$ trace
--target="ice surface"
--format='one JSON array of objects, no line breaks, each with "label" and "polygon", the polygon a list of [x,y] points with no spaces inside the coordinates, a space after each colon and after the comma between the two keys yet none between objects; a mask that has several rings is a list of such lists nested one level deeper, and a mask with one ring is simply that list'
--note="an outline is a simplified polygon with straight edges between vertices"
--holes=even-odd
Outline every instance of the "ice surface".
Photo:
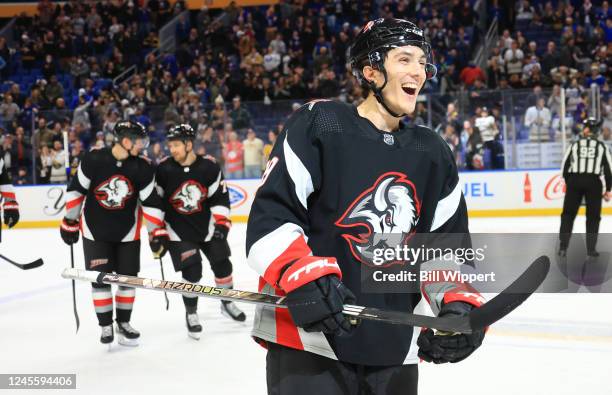
[{"label": "ice surface", "polygon": [[[166,312],[163,293],[138,289],[132,323],[142,334],[140,347],[126,348],[114,344],[111,351],[99,343],[99,330],[92,305],[90,284],[77,282],[77,301],[81,322],[80,333],[75,334],[70,282],[60,277],[61,270],[70,265],[69,248],[63,244],[56,229],[3,230],[0,253],[22,263],[43,256],[46,265],[30,271],[22,271],[6,263],[0,263],[0,373],[77,373],[77,394],[167,394],[189,391],[200,393],[211,391],[220,394],[265,394],[265,351],[249,337],[253,314],[252,305],[240,305],[248,316],[247,323],[234,323],[219,313],[219,301],[201,298],[198,304],[204,330],[200,342],[188,338],[184,321],[184,309],[180,295],[170,294],[170,310]],[[458,364],[442,365],[420,364],[420,394],[501,394],[556,395],[581,393],[590,394],[612,394],[612,386],[607,382],[612,354],[612,295],[596,294],[546,295],[538,293],[504,320],[493,326],[483,345],[473,356]],[[469,220],[471,232],[557,232],[559,217],[477,218]],[[245,224],[235,224],[230,234],[235,288],[255,291],[258,278],[245,263],[244,240]],[[143,244],[141,277],[161,278],[159,264],[151,258],[148,246]],[[180,280],[180,275],[174,272],[168,255],[164,258],[166,278]],[[602,217],[601,232],[612,232],[612,217]],[[75,246],[76,268],[83,268],[81,243]],[[213,284],[213,276],[205,261],[202,283]],[[584,232],[584,217],[577,217],[575,231]],[[21,391],[17,394],[52,392],[60,391]]]}]

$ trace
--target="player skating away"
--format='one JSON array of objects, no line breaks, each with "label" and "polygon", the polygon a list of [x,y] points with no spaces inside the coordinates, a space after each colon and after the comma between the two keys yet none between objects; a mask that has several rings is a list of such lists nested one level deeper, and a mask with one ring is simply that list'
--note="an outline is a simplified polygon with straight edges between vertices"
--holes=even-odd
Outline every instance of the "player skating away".
[{"label": "player skating away", "polygon": [[[148,137],[145,128],[139,123],[128,121],[117,122],[114,131],[114,145],[110,148],[93,149],[84,156],[67,190],[66,214],[60,228],[62,239],[69,245],[78,242],[79,228],[83,234],[83,244],[86,270],[90,270],[130,275],[137,275],[140,268],[140,232],[143,220],[149,232],[150,247],[155,254],[163,254],[167,240],[167,234],[164,227],[161,201],[154,187],[154,167],[138,154],[148,145]],[[120,343],[124,345],[137,345],[140,333],[129,324],[135,297],[135,289],[120,286],[115,295],[117,328]],[[108,344],[114,341],[113,322],[113,304],[111,286],[93,283],[93,301],[99,324],[102,328],[101,343]]]},{"label": "player skating away", "polygon": [[[2,204],[4,224],[11,228],[19,222],[19,207],[13,186],[9,178],[5,164],[3,159],[4,155],[0,155],[0,196],[2,200]],[[0,228],[0,242],[1,240],[1,226]]]},{"label": "player skating away", "polygon": [[[202,278],[202,262],[200,250],[204,253],[214,273],[216,286],[223,288],[233,288],[231,254],[227,239],[231,224],[229,217],[230,212],[229,195],[220,166],[212,158],[195,155],[194,149],[195,132],[190,125],[183,124],[171,127],[166,136],[171,156],[162,161],[157,168],[156,181],[158,192],[162,197],[167,229],[171,240],[168,247],[175,270],[182,272],[183,279],[188,282],[196,283]],[[186,322],[189,336],[199,340],[202,329],[197,312],[198,297],[183,296],[186,312]],[[221,312],[236,321],[244,321],[247,317],[233,302],[221,301]]]},{"label": "player skating away", "polygon": [[[481,345],[485,333],[461,334],[442,334],[375,322],[363,322],[354,328],[341,313],[344,304],[355,304],[411,313],[422,299],[421,294],[366,293],[361,291],[361,268],[374,245],[374,238],[392,234],[406,236],[412,233],[468,233],[467,211],[452,153],[446,143],[428,128],[399,122],[404,115],[413,113],[418,95],[426,80],[435,74],[435,68],[430,62],[430,47],[419,27],[405,20],[379,19],[367,24],[357,36],[349,52],[353,71],[368,95],[359,107],[332,101],[316,101],[306,104],[292,115],[279,136],[251,209],[247,231],[248,264],[261,275],[260,288],[263,292],[285,295],[289,309],[257,308],[252,335],[267,344],[267,373],[268,393],[312,394],[323,390],[327,394],[417,394],[418,358],[439,363],[461,361]],[[421,283],[423,297],[438,316],[464,315],[483,302],[482,297],[457,284],[445,282]]]}]

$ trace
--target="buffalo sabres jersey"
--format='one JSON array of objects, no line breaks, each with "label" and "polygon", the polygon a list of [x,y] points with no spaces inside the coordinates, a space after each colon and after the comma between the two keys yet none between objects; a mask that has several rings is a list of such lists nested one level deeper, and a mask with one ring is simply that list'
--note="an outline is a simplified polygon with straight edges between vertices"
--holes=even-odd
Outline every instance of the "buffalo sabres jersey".
[{"label": "buffalo sabres jersey", "polygon": [[[404,237],[416,233],[468,233],[466,204],[459,184],[456,166],[448,146],[440,137],[425,127],[400,124],[400,129],[392,133],[383,132],[367,119],[360,116],[354,106],[332,101],[314,101],[303,106],[291,116],[273,149],[249,215],[246,246],[248,263],[260,276],[260,291],[280,295],[286,294],[279,284],[279,278],[289,266],[308,256],[336,258],[344,283],[355,295],[357,305],[411,313],[429,305],[436,315],[446,294],[454,293],[453,301],[464,301],[476,305],[482,302],[481,296],[463,295],[460,284],[435,282],[417,284],[415,293],[362,293],[360,275],[362,267],[372,261],[369,256],[378,238],[393,234]],[[416,341],[420,329],[363,320],[350,336],[339,337],[318,332],[307,332],[295,326],[287,309],[257,307],[252,335],[257,338],[347,362],[368,365],[398,365],[418,362]]]},{"label": "buffalo sabres jersey", "polygon": [[110,148],[92,149],[85,154],[67,190],[66,217],[70,219],[78,219],[81,215],[81,229],[84,237],[91,240],[111,242],[123,242],[139,240],[143,220],[149,232],[158,227],[163,227],[163,216],[160,199],[154,187],[154,167],[143,157],[129,157],[119,162],[112,154]]},{"label": "buffalo sabres jersey", "polygon": [[158,165],[156,176],[157,191],[162,197],[167,231],[172,241],[184,241],[203,242],[211,239],[215,224],[230,227],[231,223],[229,218],[230,212],[229,195],[221,169],[213,158],[198,156],[190,166],[182,166],[169,156]]},{"label": "buffalo sabres jersey", "polygon": [[0,150],[0,198],[5,202],[12,201],[16,201],[16,198],[13,186],[9,177],[9,175],[4,162],[4,151]]}]

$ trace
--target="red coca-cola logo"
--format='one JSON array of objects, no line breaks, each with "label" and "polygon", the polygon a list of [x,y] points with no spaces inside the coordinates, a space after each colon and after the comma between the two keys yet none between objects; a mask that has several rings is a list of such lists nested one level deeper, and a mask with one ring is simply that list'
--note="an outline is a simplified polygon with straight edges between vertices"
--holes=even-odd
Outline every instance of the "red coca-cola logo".
[{"label": "red coca-cola logo", "polygon": [[544,195],[545,199],[550,200],[556,200],[561,199],[564,197],[566,190],[566,186],[564,181],[561,175],[557,174],[550,179],[546,184],[544,191]]}]

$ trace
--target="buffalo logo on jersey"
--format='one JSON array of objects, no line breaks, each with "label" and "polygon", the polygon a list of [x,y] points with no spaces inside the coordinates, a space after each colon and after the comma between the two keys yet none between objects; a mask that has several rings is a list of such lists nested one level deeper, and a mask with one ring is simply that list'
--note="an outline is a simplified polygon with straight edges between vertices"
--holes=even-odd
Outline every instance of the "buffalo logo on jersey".
[{"label": "buffalo logo on jersey", "polygon": [[118,209],[123,209],[127,200],[133,195],[134,191],[133,187],[129,179],[122,175],[114,175],[104,181],[95,188],[95,196],[99,204],[104,208],[113,210]]},{"label": "buffalo logo on jersey", "polygon": [[174,193],[170,196],[169,200],[175,210],[182,214],[187,214],[189,215],[198,212],[202,210],[202,202],[207,196],[207,189],[197,182],[193,180],[187,180],[180,185]]},{"label": "buffalo logo on jersey", "polygon": [[374,264],[374,249],[381,248],[394,248],[398,245],[404,245],[412,235],[419,220],[421,205],[417,195],[415,186],[403,173],[395,172],[388,172],[379,177],[373,185],[358,196],[335,224],[339,227],[353,230],[352,234],[346,233],[341,236],[348,242],[352,255],[361,262],[369,266],[388,266],[397,262],[387,262],[381,265]]}]

